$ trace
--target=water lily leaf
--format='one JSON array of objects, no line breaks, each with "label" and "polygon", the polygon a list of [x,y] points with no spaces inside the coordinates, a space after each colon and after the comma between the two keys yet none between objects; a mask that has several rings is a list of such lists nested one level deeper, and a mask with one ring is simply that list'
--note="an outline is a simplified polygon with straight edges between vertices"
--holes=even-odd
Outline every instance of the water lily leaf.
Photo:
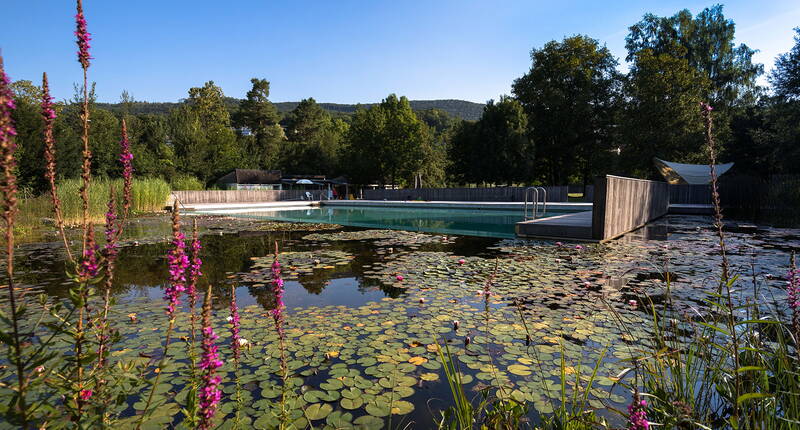
[{"label": "water lily leaf", "polygon": [[352,410],[360,408],[364,404],[364,400],[360,397],[354,398],[342,398],[340,402],[341,407],[348,410]]},{"label": "water lily leaf", "polygon": [[306,416],[309,420],[314,421],[326,418],[333,410],[333,407],[329,404],[325,403],[321,404],[320,403],[312,404],[305,409]]}]

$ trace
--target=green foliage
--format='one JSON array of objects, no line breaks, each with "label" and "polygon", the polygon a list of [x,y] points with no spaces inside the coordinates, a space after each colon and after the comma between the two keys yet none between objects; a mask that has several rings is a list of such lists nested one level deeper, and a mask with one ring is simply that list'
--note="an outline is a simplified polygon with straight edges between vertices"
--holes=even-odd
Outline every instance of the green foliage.
[{"label": "green foliage", "polygon": [[407,99],[391,94],[378,105],[368,109],[360,109],[354,115],[346,138],[347,144],[343,149],[343,163],[347,165],[351,180],[360,183],[371,183],[375,182],[397,184],[410,180],[412,176],[421,170],[424,158],[424,146],[428,138],[425,126],[414,114]]},{"label": "green foliage", "polygon": [[565,38],[561,41],[550,41],[541,48],[531,50],[532,65],[530,71],[513,83],[512,91],[524,108],[529,120],[529,134],[536,146],[537,169],[531,173],[530,180],[538,179],[550,184],[564,184],[576,179],[585,183],[595,174],[606,171],[606,160],[610,155],[616,105],[619,97],[620,77],[616,69],[617,61],[608,49],[597,41],[586,36],[579,35]]},{"label": "green foliage", "polygon": [[201,181],[194,177],[189,175],[180,175],[173,178],[171,182],[171,189],[176,191],[180,190],[183,191],[204,190],[205,188],[204,184]]},{"label": "green foliage", "polygon": [[[132,189],[132,211],[149,212],[163,210],[170,192],[170,186],[163,180],[154,178],[145,178],[141,179],[134,179]],[[121,201],[122,179],[115,180],[99,179],[95,178],[90,185],[89,208],[90,219],[97,223],[102,223],[107,209],[110,193],[112,186],[117,196],[117,201]],[[69,224],[78,224],[82,216],[81,202],[79,190],[82,182],[77,179],[66,179],[57,184],[58,194],[61,201],[65,222]],[[34,208],[44,208],[43,196],[29,201]],[[48,211],[40,216],[52,216],[52,206],[48,206]],[[23,209],[28,203],[26,199],[22,204]]]},{"label": "green foliage", "polygon": [[691,163],[704,163],[703,138],[703,125],[698,113],[700,104],[708,87],[708,81],[694,69],[689,66],[686,60],[674,57],[668,54],[657,54],[648,49],[638,52],[625,84],[626,101],[621,114],[621,127],[619,131],[621,168],[626,174],[644,178],[655,177],[657,172],[651,166],[652,157],[673,161]]},{"label": "green foliage", "polygon": [[775,94],[779,98],[796,100],[800,99],[800,27],[794,29],[797,34],[794,36],[795,44],[790,52],[779,55],[775,63],[775,67],[770,76],[770,82],[772,83]]},{"label": "green foliage", "polygon": [[640,52],[649,49],[656,55],[667,54],[686,60],[688,65],[711,82],[703,96],[718,109],[727,109],[746,101],[753,101],[757,86],[756,79],[763,71],[763,66],[752,62],[754,51],[744,44],[735,45],[735,23],[723,16],[723,5],[716,5],[705,9],[696,16],[684,9],[671,17],[660,17],[647,13],[642,20],[629,28],[630,32],[626,38],[627,60],[632,62]]},{"label": "green foliage", "polygon": [[498,102],[491,100],[486,105],[481,119],[475,123],[463,123],[454,136],[449,155],[453,161],[452,172],[462,182],[479,182],[484,181],[511,184],[515,182],[530,180],[530,173],[533,166],[535,148],[528,136],[528,120],[520,103],[515,99],[503,95]]},{"label": "green foliage", "polygon": [[248,91],[246,99],[240,102],[234,121],[237,126],[249,129],[252,134],[245,137],[244,148],[250,162],[250,167],[272,169],[276,168],[279,157],[279,144],[284,138],[283,131],[278,123],[279,117],[276,109],[268,99],[269,95],[269,82],[263,79],[251,78],[252,88]]},{"label": "green foliage", "polygon": [[286,122],[286,132],[288,140],[282,148],[281,153],[280,167],[284,171],[300,174],[319,174],[334,175],[340,171],[339,160],[343,138],[349,126],[344,121],[332,118],[312,97],[302,101],[288,116]]}]

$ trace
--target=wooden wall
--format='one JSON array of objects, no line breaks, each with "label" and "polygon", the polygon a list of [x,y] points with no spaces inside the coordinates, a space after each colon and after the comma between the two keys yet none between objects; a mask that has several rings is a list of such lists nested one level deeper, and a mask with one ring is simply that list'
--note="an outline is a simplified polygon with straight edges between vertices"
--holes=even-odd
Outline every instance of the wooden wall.
[{"label": "wooden wall", "polygon": [[673,204],[711,204],[711,189],[710,185],[676,184],[669,184],[669,202]]},{"label": "wooden wall", "polygon": [[608,175],[595,180],[592,228],[592,238],[598,240],[607,240],[636,229],[657,218],[667,214],[669,203],[669,191],[668,184],[664,182],[652,181]]},{"label": "wooden wall", "polygon": [[[217,203],[244,203],[267,202],[290,200],[299,200],[305,197],[305,191],[301,190],[207,190],[203,191],[173,191],[172,194],[182,204]],[[320,195],[320,191],[311,191],[315,199],[319,199]]]},{"label": "wooden wall", "polygon": [[[392,201],[407,200],[446,201],[480,201],[503,202],[524,202],[524,194],[526,187],[494,187],[492,188],[428,188],[388,190],[384,189],[364,190],[363,197],[367,200],[388,200]],[[549,186],[544,187],[547,191],[547,202],[568,202],[568,186]]]}]

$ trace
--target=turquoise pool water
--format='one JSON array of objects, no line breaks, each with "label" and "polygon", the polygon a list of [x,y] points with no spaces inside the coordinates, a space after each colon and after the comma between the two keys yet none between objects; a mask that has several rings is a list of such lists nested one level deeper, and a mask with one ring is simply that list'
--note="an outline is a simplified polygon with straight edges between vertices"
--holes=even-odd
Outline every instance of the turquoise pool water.
[{"label": "turquoise pool water", "polygon": [[[247,211],[224,214],[229,216],[297,222],[328,223],[349,226],[400,230],[459,235],[504,238],[515,238],[515,223],[523,221],[523,212],[519,210],[491,210],[387,207],[324,207],[289,210]],[[548,211],[546,216],[560,215],[567,212]],[[223,214],[215,211],[199,211],[196,213]]]}]

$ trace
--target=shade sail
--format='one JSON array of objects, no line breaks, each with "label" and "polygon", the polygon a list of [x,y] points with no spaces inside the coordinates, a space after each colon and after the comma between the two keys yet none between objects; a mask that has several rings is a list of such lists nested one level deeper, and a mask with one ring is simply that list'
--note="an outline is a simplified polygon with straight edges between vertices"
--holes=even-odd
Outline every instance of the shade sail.
[{"label": "shade sail", "polygon": [[[656,167],[668,183],[673,184],[709,184],[711,181],[711,170],[709,165],[695,164],[687,164],[665,161],[654,157],[654,163]],[[735,163],[727,163],[715,165],[715,172],[718,177],[728,171]]]}]

